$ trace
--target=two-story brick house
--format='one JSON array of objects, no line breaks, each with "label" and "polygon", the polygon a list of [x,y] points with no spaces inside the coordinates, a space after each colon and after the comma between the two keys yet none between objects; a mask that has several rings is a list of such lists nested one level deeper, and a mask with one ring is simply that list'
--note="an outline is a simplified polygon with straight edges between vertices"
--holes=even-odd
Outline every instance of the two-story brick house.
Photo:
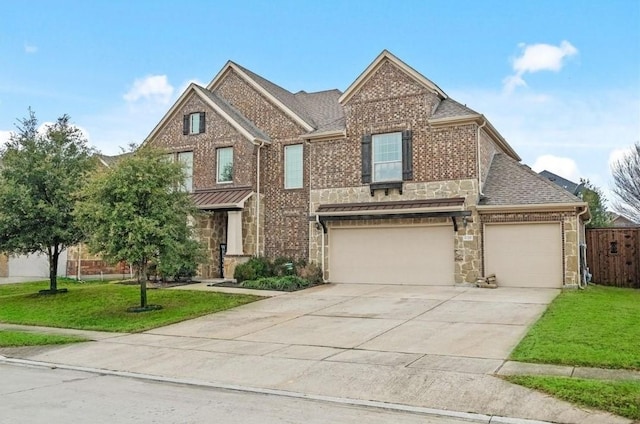
[{"label": "two-story brick house", "polygon": [[385,50],[343,93],[338,90],[292,93],[232,62],[228,62],[206,88],[191,83],[144,142],[165,149],[178,160],[185,161],[189,170],[186,188],[193,191],[194,202],[206,213],[199,223],[211,257],[201,271],[203,277],[229,276],[236,264],[252,255],[303,257],[322,265],[327,281],[360,283],[457,284],[473,282],[480,276],[495,272],[501,285],[552,287],[576,284],[580,278],[580,247],[589,213],[586,204],[519,163],[521,159],[485,117],[447,97],[445,91]]}]

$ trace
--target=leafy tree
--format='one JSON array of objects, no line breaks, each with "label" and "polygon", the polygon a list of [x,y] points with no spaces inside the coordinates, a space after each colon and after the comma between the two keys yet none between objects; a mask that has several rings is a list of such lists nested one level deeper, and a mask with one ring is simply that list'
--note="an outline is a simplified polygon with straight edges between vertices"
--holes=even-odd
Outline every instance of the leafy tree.
[{"label": "leafy tree", "polygon": [[0,152],[2,167],[0,174],[0,250],[15,254],[45,253],[48,257],[50,288],[46,293],[57,294],[57,269],[59,256],[64,249],[81,241],[84,236],[74,216],[78,190],[82,188],[95,165],[90,147],[79,129],[71,124],[69,116],[64,115],[42,132],[38,132],[38,122],[34,113],[30,108],[28,117],[18,121],[17,128]]},{"label": "leafy tree", "polygon": [[629,153],[627,154],[619,161],[612,166],[612,171],[614,183],[614,192],[618,198],[615,204],[615,209],[635,222],[640,222],[640,142],[636,142]]},{"label": "leafy tree", "polygon": [[606,207],[606,203],[607,199],[601,189],[593,184],[587,179],[581,179],[580,182],[585,185],[580,195],[581,199],[588,203],[591,215],[591,219],[587,227],[590,228],[607,227],[611,226],[611,220]]},{"label": "leafy tree", "polygon": [[140,291],[140,310],[158,308],[147,303],[146,287],[150,264],[169,264],[175,269],[175,259],[187,261],[196,257],[201,246],[194,239],[193,226],[189,223],[196,212],[188,193],[178,189],[184,181],[185,175],[182,163],[167,161],[167,155],[160,151],[145,147],[123,158],[112,168],[96,174],[85,191],[85,200],[80,204],[78,214],[89,236],[88,244],[93,253],[100,253],[106,260],[114,262],[125,261],[136,266]]}]

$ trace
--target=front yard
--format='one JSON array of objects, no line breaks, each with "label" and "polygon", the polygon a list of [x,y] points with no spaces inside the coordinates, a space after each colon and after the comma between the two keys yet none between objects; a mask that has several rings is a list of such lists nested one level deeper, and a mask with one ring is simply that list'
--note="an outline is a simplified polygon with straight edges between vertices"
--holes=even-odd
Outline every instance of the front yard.
[{"label": "front yard", "polygon": [[[640,370],[640,290],[591,286],[583,291],[566,291],[559,295],[512,353],[511,358],[515,361],[603,368]],[[582,405],[601,409],[633,419],[640,419],[640,381],[635,380],[615,381],[591,380],[566,377],[536,376],[507,376],[509,381],[552,394],[562,399]]]},{"label": "front yard", "polygon": [[127,308],[139,304],[139,286],[129,286],[111,283],[78,283],[70,281],[62,281],[58,286],[69,288],[69,293],[54,295],[37,295],[38,290],[48,288],[48,282],[41,282],[0,285],[0,322],[18,324],[102,331],[125,332],[139,332],[239,306],[260,299],[258,296],[181,290],[148,290],[149,303],[162,305],[163,309],[155,311],[136,313],[126,312]]}]

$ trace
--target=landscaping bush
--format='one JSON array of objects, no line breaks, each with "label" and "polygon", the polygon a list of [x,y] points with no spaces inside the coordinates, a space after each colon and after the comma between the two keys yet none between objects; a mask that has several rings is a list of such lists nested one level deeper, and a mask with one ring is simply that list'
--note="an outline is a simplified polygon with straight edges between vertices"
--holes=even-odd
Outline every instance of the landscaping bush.
[{"label": "landscaping bush", "polygon": [[269,277],[273,276],[272,265],[269,260],[261,257],[252,257],[248,262],[238,265],[234,272],[234,277],[238,283],[248,280],[255,280],[261,278]]},{"label": "landscaping bush", "polygon": [[267,290],[290,291],[300,290],[301,289],[306,288],[313,284],[309,282],[309,281],[294,275],[286,275],[288,276],[259,278],[254,280],[249,280],[245,281],[240,285],[244,288]]},{"label": "landscaping bush", "polygon": [[309,263],[304,265],[297,268],[297,275],[302,278],[308,281],[312,284],[318,284],[323,282],[322,271],[320,267],[315,263]]}]

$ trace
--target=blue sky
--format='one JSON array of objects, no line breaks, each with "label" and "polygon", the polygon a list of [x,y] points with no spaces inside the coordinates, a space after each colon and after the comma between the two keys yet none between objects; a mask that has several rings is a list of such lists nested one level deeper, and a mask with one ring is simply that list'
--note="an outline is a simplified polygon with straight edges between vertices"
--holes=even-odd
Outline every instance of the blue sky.
[{"label": "blue sky", "polygon": [[640,2],[636,0],[516,1],[256,1],[192,1],[179,5],[173,1],[54,1],[4,2],[0,7],[0,142],[6,139],[31,106],[41,122],[52,121],[66,112],[86,133],[91,143],[108,155],[118,153],[119,147],[144,139],[190,81],[208,84],[229,58],[291,91],[347,88],[383,49],[387,49],[441,87],[448,95],[486,116],[523,158],[523,162],[538,170],[545,168],[571,179],[588,178],[606,190],[610,189],[609,163],[640,139]]}]

